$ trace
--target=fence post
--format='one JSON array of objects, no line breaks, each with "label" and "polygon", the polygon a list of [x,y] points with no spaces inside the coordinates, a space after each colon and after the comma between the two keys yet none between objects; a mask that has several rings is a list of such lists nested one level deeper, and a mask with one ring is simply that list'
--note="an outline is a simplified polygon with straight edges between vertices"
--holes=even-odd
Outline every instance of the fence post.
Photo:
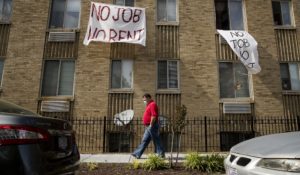
[{"label": "fence post", "polygon": [[106,116],[104,116],[103,125],[103,153],[107,150],[105,149],[106,147]]},{"label": "fence post", "polygon": [[208,137],[207,136],[207,118],[205,115],[204,119],[205,129],[205,152],[208,152],[208,146],[207,143],[208,145],[207,141]]}]

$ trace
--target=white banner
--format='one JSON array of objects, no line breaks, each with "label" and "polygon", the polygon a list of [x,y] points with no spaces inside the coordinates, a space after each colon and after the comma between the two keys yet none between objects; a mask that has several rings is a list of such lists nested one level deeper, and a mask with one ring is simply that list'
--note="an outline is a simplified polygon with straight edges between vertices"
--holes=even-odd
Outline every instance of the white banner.
[{"label": "white banner", "polygon": [[258,61],[259,61],[258,53],[257,48],[257,43],[255,39],[247,32],[245,31],[231,30],[227,31],[221,30],[217,30],[220,35],[225,39],[230,46],[231,48],[240,59],[247,69],[249,73],[254,74],[261,72],[261,68]]},{"label": "white banner", "polygon": [[110,42],[108,43],[116,42],[123,42],[140,44],[145,46],[146,40],[146,28],[145,9],[141,8],[120,6],[108,4],[91,2],[89,21],[88,25],[87,30],[83,44],[88,45],[92,41]]}]

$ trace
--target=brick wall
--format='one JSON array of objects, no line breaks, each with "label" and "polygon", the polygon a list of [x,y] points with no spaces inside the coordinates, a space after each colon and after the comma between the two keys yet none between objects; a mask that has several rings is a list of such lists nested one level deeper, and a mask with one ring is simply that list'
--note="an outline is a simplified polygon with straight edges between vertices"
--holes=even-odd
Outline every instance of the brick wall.
[{"label": "brick wall", "polygon": [[[214,1],[210,0],[179,1],[180,79],[181,103],[187,106],[188,113],[195,116],[219,116],[219,102],[218,63],[216,57],[215,36],[216,32],[215,23]],[[10,100],[36,111],[39,95],[44,43],[48,19],[49,1],[43,0],[38,2],[14,0],[12,23],[4,72],[2,97]],[[260,64],[263,70],[258,74],[253,76],[253,89],[256,115],[283,115],[283,110],[279,66],[272,17],[271,1],[253,0],[245,0],[247,20],[247,29],[259,43]],[[90,1],[82,1],[80,25],[80,38],[76,63],[74,116],[103,116],[107,114],[108,102],[110,62],[111,62],[110,53],[111,45],[106,43],[92,42],[88,47],[82,44],[88,20]],[[143,113],[144,107],[141,96],[146,92],[151,93],[154,98],[156,91],[156,83],[155,30],[156,5],[154,0],[146,0],[142,1],[136,0],[136,6],[145,7],[147,19],[147,47],[135,45],[133,88],[134,94],[133,105],[135,112],[135,117],[140,117]],[[300,24],[300,1],[293,0],[296,24]],[[112,1],[101,1],[109,3]],[[298,26],[298,37],[300,35]]]}]

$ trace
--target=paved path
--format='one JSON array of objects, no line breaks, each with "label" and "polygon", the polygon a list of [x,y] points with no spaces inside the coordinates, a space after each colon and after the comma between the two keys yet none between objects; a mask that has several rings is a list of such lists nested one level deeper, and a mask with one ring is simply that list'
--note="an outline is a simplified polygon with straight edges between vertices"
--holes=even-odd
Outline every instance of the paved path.
[{"label": "paved path", "polygon": [[[81,154],[81,162],[88,162],[107,163],[129,163],[136,159],[129,154],[117,154],[105,153],[103,154]],[[181,163],[186,155],[186,154],[179,154],[178,159]],[[145,154],[138,160],[142,162],[146,160],[148,156],[147,153],[145,156]],[[168,152],[166,155],[166,159],[170,158],[170,154]],[[176,157],[176,154],[173,153],[173,157]]]}]

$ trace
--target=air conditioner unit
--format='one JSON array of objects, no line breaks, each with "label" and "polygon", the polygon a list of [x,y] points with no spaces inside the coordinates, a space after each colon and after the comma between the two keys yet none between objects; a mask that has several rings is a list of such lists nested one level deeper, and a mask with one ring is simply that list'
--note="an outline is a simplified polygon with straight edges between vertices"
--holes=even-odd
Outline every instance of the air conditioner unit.
[{"label": "air conditioner unit", "polygon": [[223,113],[226,114],[250,114],[251,112],[251,104],[249,103],[229,103],[225,102],[227,103],[223,103]]},{"label": "air conditioner unit", "polygon": [[49,32],[49,34],[48,41],[51,42],[66,42],[75,41],[76,35],[75,37],[75,32]]},{"label": "air conditioner unit", "polygon": [[70,102],[68,101],[42,101],[41,104],[41,111],[44,112],[69,112],[70,106]]}]

